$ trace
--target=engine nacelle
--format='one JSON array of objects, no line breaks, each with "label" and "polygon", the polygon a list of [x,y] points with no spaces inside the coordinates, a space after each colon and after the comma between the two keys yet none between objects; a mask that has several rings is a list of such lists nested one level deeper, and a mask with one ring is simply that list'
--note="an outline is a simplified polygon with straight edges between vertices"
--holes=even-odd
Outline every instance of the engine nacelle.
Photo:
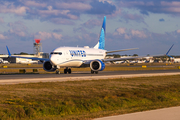
[{"label": "engine nacelle", "polygon": [[100,60],[93,60],[95,61],[91,61],[90,66],[91,70],[96,71],[101,71],[105,69],[105,64]]},{"label": "engine nacelle", "polygon": [[51,72],[53,72],[57,69],[55,68],[54,67],[50,62],[51,61],[47,61],[43,63],[43,69],[46,71]]}]

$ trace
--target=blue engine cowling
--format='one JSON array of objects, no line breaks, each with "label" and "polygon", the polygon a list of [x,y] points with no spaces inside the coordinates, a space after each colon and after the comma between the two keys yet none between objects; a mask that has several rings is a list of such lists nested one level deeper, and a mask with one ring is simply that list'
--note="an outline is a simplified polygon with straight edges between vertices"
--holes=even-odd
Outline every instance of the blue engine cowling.
[{"label": "blue engine cowling", "polygon": [[50,62],[51,61],[47,61],[43,63],[43,69],[46,71],[50,72],[54,72],[57,68],[54,67]]},{"label": "blue engine cowling", "polygon": [[105,64],[100,60],[93,60],[95,61],[91,61],[90,66],[91,70],[96,71],[103,71],[105,68]]}]

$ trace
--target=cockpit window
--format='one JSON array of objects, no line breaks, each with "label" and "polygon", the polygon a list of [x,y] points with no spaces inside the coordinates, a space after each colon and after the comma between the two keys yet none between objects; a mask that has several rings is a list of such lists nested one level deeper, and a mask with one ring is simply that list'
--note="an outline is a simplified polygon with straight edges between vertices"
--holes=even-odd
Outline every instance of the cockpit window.
[{"label": "cockpit window", "polygon": [[53,54],[62,55],[62,52],[51,52],[50,54],[52,55]]}]

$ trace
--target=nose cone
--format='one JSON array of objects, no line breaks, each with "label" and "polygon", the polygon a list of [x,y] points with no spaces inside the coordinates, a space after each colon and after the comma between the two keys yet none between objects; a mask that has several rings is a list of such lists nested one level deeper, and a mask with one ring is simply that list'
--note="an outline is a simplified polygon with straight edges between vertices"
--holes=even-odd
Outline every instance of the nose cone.
[{"label": "nose cone", "polygon": [[52,56],[51,54],[50,59],[51,64],[56,65],[57,65],[57,57],[53,55]]}]

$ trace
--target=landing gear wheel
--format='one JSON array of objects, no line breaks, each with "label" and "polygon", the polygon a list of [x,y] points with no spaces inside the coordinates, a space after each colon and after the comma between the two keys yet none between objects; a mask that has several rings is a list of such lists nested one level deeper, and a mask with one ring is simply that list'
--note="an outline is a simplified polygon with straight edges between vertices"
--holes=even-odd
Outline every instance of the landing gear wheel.
[{"label": "landing gear wheel", "polygon": [[64,74],[67,74],[67,69],[64,69]]},{"label": "landing gear wheel", "polygon": [[60,70],[59,72],[57,69],[56,74],[60,74]]},{"label": "landing gear wheel", "polygon": [[98,71],[95,71],[95,74],[98,74]]},{"label": "landing gear wheel", "polygon": [[68,69],[68,73],[71,74],[71,69]]},{"label": "landing gear wheel", "polygon": [[91,74],[94,74],[94,72],[95,71],[91,70]]}]

